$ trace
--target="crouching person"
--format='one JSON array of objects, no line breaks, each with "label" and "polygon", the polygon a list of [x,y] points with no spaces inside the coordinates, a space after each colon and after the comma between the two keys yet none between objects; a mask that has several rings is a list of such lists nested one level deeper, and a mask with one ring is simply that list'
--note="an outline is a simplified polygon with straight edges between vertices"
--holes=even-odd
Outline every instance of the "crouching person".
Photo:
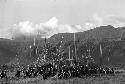
[{"label": "crouching person", "polygon": [[3,70],[0,75],[1,79],[6,78],[7,80],[7,76],[6,72],[8,71],[4,70]]}]

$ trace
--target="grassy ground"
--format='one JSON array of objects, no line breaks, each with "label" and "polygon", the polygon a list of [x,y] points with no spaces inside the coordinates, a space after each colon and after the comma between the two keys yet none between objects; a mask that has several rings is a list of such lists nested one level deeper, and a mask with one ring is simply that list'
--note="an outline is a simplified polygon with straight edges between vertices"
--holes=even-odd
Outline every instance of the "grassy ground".
[{"label": "grassy ground", "polygon": [[25,79],[21,79],[17,81],[13,80],[14,81],[10,80],[12,81],[8,81],[8,83],[5,82],[5,79],[3,82],[2,80],[0,84],[125,84],[125,75],[121,74],[118,75],[112,76],[108,76],[94,77],[80,78],[75,78],[69,79],[65,80],[67,79],[63,80],[54,80],[50,79],[46,80],[42,80],[41,77],[35,78],[31,78],[29,79],[30,78]]}]

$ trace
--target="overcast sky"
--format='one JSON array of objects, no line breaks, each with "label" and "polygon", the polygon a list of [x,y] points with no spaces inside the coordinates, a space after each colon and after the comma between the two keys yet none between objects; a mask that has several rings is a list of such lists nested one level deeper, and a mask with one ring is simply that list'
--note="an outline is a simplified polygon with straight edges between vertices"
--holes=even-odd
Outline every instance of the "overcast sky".
[{"label": "overcast sky", "polygon": [[12,27],[13,24],[17,24],[20,22],[25,21],[29,21],[35,24],[48,21],[50,18],[55,17],[59,20],[59,24],[79,24],[81,25],[89,22],[95,24],[103,25],[108,24],[121,23],[125,23],[125,0],[0,0],[0,29],[3,29]]}]

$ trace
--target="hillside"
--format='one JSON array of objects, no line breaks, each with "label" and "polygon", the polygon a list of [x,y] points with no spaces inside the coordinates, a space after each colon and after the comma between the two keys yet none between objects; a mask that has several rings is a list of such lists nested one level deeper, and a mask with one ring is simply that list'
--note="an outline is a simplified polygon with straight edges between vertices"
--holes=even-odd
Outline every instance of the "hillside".
[{"label": "hillside", "polygon": [[15,58],[17,52],[16,49],[17,48],[16,45],[14,45],[12,41],[8,39],[0,39],[0,65],[7,63],[13,59]]},{"label": "hillside", "polygon": [[[79,32],[75,34],[76,37],[77,53],[78,58],[81,59],[81,56],[87,53],[87,49],[90,48],[91,48],[91,54],[97,64],[100,64],[100,59],[102,59],[102,64],[106,64],[110,65],[115,64],[113,65],[119,64],[123,64],[125,63],[124,54],[125,56],[124,50],[125,52],[125,40],[124,42],[125,34],[125,27],[119,28],[114,28],[113,26],[107,25],[109,26],[103,26],[83,32]],[[7,59],[6,64],[7,62],[12,63],[17,63],[17,56],[16,58],[15,53],[19,52],[18,53],[18,57],[20,61],[20,63],[27,63],[25,64],[33,63],[39,56],[34,55],[34,47],[30,48],[28,47],[33,44],[33,38],[27,39],[26,37],[22,42],[22,37],[11,41],[5,40],[0,41],[1,49],[3,50],[5,50],[1,48],[3,48],[3,44],[7,52],[7,49],[9,53],[7,55],[11,55],[10,53],[14,53],[15,54],[13,56],[10,56],[11,59],[9,60],[9,57],[5,56],[7,57]],[[64,50],[64,54],[63,56],[65,59],[68,58],[68,46],[72,44],[72,45],[71,49],[74,50],[73,43],[74,37],[73,39],[74,34],[72,33],[58,33],[60,34],[56,34],[51,37],[47,39],[47,42],[50,42],[53,47],[57,45],[61,40],[63,41],[61,50]],[[44,44],[44,39],[38,38],[37,39],[36,44],[40,47],[42,47]],[[103,54],[101,58],[100,57],[100,43],[102,46]],[[2,51],[1,50],[2,54],[6,52]],[[1,55],[1,60],[3,59],[2,56],[4,55]],[[10,44],[11,42],[11,46]],[[10,61],[11,60],[11,62],[8,61]]]},{"label": "hillside", "polygon": [[[98,27],[94,29],[83,32],[79,32],[75,34],[76,38],[77,49],[78,57],[81,58],[81,56],[85,53],[87,53],[87,49],[91,48],[92,50],[91,55],[92,55],[94,59],[97,64],[100,64],[100,59],[103,59],[101,60],[102,64],[111,65],[117,65],[121,64],[120,65],[125,63],[125,52],[124,54],[125,48],[125,27],[119,28],[114,28],[113,26],[107,25],[109,26],[104,26]],[[62,39],[65,45],[65,48],[63,45],[64,51],[65,49],[68,57],[68,50],[66,50],[69,45],[73,43],[72,42],[70,42],[74,40],[73,36],[75,35],[72,33],[61,33],[57,34],[48,39],[49,42],[50,40],[50,43],[57,43],[61,41]],[[103,52],[102,57],[100,57],[100,45],[101,43]],[[61,37],[63,36],[64,38]],[[87,48],[86,46],[87,44]],[[78,41],[80,42],[77,42]]]}]

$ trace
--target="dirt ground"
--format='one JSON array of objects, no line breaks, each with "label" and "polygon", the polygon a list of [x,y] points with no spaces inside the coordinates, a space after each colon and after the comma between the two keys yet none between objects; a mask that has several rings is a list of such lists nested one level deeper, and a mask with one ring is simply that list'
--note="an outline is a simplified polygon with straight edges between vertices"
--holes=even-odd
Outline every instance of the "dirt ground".
[{"label": "dirt ground", "polygon": [[112,76],[108,76],[104,75],[106,76],[96,77],[91,77],[77,78],[68,79],[60,80],[55,79],[54,81],[54,79],[42,80],[42,78],[41,77],[35,78],[31,78],[16,80],[11,80],[7,81],[5,80],[1,80],[0,84],[125,84],[125,75],[121,74]]}]

